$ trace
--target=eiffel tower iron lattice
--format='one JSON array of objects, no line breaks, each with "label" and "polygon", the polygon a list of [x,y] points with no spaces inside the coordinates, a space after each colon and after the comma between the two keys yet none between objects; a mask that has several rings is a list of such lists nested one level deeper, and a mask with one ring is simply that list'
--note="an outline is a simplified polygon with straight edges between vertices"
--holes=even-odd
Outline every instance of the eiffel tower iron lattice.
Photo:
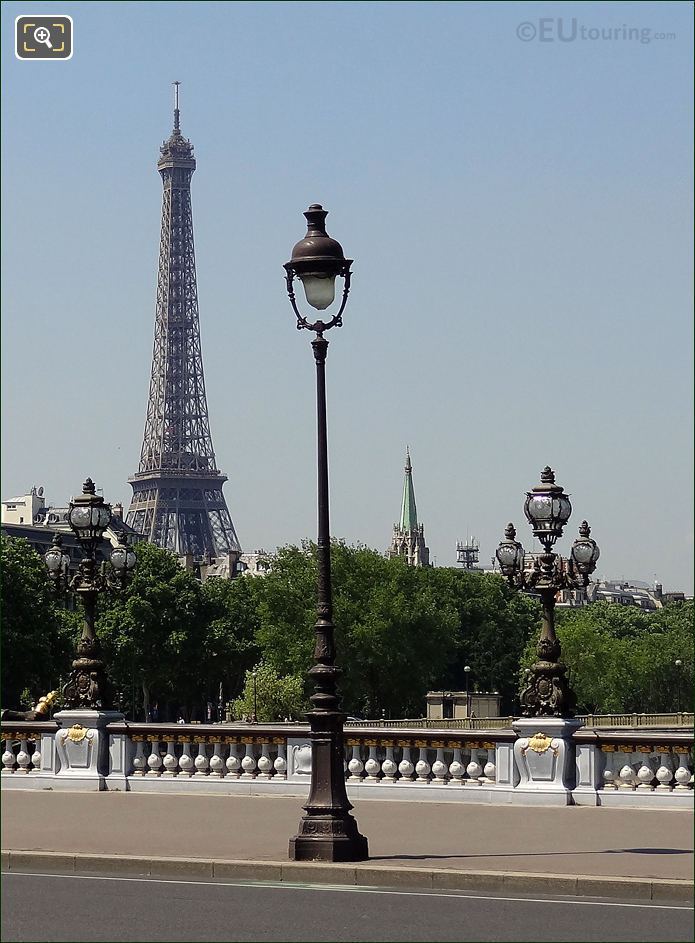
[{"label": "eiffel tower iron lattice", "polygon": [[196,165],[192,144],[181,134],[177,81],[175,88],[174,128],[170,137],[163,144],[157,166],[163,182],[163,197],[153,356],[144,435],[138,472],[128,479],[134,491],[126,522],[153,543],[182,555],[191,554],[198,560],[221,557],[241,550],[222,489],[227,477],[217,469],[210,430],[201,351],[190,185]]}]

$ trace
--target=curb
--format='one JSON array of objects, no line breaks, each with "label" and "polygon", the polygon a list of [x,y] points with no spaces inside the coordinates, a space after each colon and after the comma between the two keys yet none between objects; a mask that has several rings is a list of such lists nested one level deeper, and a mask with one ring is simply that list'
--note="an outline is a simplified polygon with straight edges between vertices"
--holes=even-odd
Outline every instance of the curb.
[{"label": "curb", "polygon": [[369,863],[343,864],[279,861],[213,860],[172,857],[144,857],[120,855],[71,854],[55,852],[2,850],[2,871],[8,872],[44,872],[182,879],[186,878],[319,884],[493,892],[664,901],[692,901],[694,884],[689,880],[585,875],[562,875],[528,872],[494,871],[476,871],[378,866]]}]

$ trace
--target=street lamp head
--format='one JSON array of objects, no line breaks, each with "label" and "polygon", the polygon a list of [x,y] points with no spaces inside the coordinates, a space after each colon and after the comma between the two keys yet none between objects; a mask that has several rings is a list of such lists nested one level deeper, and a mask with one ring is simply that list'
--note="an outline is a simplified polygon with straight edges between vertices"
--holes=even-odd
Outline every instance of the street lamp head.
[{"label": "street lamp head", "polygon": [[572,509],[568,494],[564,494],[564,489],[555,483],[555,474],[550,467],[546,466],[541,474],[541,483],[528,492],[524,508],[527,519],[533,528],[534,535],[540,539],[548,552],[550,548],[563,533],[563,529],[571,514]]},{"label": "street lamp head", "polygon": [[674,663],[676,667],[681,667],[683,663],[681,659],[676,659]]},{"label": "street lamp head", "polygon": [[512,578],[523,570],[524,552],[522,545],[515,539],[516,535],[516,531],[513,524],[509,523],[505,530],[505,540],[501,541],[496,551],[496,555],[502,574],[508,578]]},{"label": "street lamp head", "polygon": [[312,327],[298,311],[292,285],[295,276],[302,281],[307,303],[321,312],[329,307],[335,299],[335,279],[339,276],[344,277],[344,289],[340,310],[330,323],[316,322],[323,326],[318,330],[324,330],[341,323],[340,319],[346,303],[349,289],[351,260],[346,259],[340,243],[328,236],[325,227],[326,210],[319,204],[312,204],[304,214],[307,220],[307,235],[294,246],[290,261],[285,264],[288,293],[300,327]]},{"label": "street lamp head", "polygon": [[111,564],[119,576],[127,576],[135,569],[136,563],[136,555],[128,543],[128,539],[126,534],[122,533],[119,538],[119,542],[117,546],[113,548],[110,557]]},{"label": "street lamp head", "polygon": [[470,673],[471,669],[472,668],[468,665],[465,665],[463,669],[466,674]]},{"label": "street lamp head", "polygon": [[84,482],[82,494],[70,502],[68,521],[78,540],[85,542],[90,541],[94,543],[100,540],[111,520],[111,506],[103,501],[103,497],[96,495],[95,483],[89,478]]},{"label": "street lamp head", "polygon": [[51,546],[44,556],[45,563],[49,576],[54,580],[58,581],[67,574],[70,560],[69,555],[62,550],[62,538],[59,534],[55,534],[53,538]]},{"label": "street lamp head", "polygon": [[579,538],[574,541],[571,552],[571,561],[578,572],[583,576],[588,577],[595,569],[600,555],[600,551],[595,541],[590,537],[591,529],[586,520],[579,526]]}]

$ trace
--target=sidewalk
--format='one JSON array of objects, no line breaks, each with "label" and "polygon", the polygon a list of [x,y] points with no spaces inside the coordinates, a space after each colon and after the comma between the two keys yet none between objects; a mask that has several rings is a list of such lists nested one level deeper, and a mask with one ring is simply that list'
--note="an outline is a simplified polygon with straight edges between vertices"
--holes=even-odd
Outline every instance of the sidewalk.
[{"label": "sidewalk", "polygon": [[[15,870],[49,868],[49,861],[13,854],[19,852],[48,852],[71,856],[94,855],[94,859],[62,861],[69,870],[122,869],[132,857],[138,873],[193,873],[261,880],[309,880],[334,883],[406,884],[424,886],[526,888],[526,892],[601,894],[587,889],[591,879],[610,896],[665,896],[653,891],[669,881],[672,896],[687,897],[693,874],[693,817],[691,812],[577,807],[464,806],[426,802],[356,801],[354,810],[361,832],[369,838],[370,861],[354,865],[301,865],[287,862],[288,838],[295,833],[302,811],[298,798],[142,794],[110,792],[82,793],[7,790],[2,796],[2,850],[13,855],[3,863]],[[165,867],[161,859],[177,859],[181,867]],[[214,863],[228,862],[226,869],[214,868]]]}]

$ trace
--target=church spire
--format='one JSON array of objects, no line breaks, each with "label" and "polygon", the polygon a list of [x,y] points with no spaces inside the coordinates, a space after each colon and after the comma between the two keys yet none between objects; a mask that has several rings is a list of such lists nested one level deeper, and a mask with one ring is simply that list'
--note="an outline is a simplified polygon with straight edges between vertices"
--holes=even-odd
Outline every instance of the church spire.
[{"label": "church spire", "polygon": [[387,557],[402,557],[409,566],[429,566],[429,550],[425,544],[424,527],[418,521],[412,474],[412,464],[408,447],[406,451],[405,474],[400,520],[394,527],[391,545],[387,553]]},{"label": "church spire", "polygon": [[401,514],[399,526],[401,530],[405,532],[417,530],[417,513],[412,476],[412,467],[409,449],[407,446],[406,454],[404,486],[403,490]]}]

